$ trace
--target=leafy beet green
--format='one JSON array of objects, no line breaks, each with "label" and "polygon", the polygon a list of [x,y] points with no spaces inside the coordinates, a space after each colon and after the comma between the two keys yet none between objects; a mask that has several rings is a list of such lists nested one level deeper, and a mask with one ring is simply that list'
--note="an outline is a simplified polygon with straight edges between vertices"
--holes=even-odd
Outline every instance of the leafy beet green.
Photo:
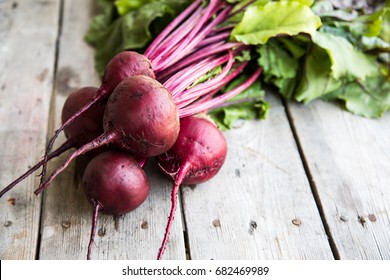
[{"label": "leafy beet green", "polygon": [[277,87],[281,95],[287,99],[293,98],[298,101],[307,103],[315,99],[322,98],[326,100],[337,100],[345,102],[345,108],[353,113],[367,117],[379,117],[390,108],[389,72],[390,58],[390,43],[389,38],[390,14],[389,1],[381,5],[374,3],[370,5],[363,1],[351,1],[348,6],[345,1],[296,1],[258,1],[245,11],[242,21],[234,27],[231,35],[235,40],[256,46],[259,56],[256,60],[263,69],[263,80]]},{"label": "leafy beet green", "polygon": [[266,43],[271,38],[282,34],[285,35],[296,35],[300,33],[314,34],[321,25],[321,20],[310,8],[310,7],[297,1],[270,1],[264,4],[264,0],[250,5],[245,12],[241,22],[237,24],[233,30],[231,35],[233,39],[251,45],[261,45]]}]

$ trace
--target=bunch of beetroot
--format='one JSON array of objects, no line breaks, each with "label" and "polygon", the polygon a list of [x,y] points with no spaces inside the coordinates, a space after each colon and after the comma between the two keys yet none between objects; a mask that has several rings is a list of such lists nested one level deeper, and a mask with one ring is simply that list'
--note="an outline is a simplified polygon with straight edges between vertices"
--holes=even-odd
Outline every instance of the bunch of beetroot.
[{"label": "bunch of beetroot", "polygon": [[[232,27],[219,25],[234,14],[230,5],[221,0],[210,0],[208,5],[203,5],[203,1],[197,0],[170,24],[152,43],[144,54],[131,51],[126,51],[118,54],[107,65],[99,88],[85,87],[73,92],[65,102],[62,113],[62,124],[49,142],[43,159],[24,174],[0,192],[1,197],[19,182],[42,166],[41,181],[40,186],[34,191],[37,195],[47,188],[60,173],[75,159],[85,153],[91,158],[84,172],[83,178],[84,192],[94,209],[93,222],[87,256],[89,260],[97,222],[98,212],[115,215],[125,214],[133,210],[143,203],[148,196],[150,185],[142,168],[148,158],[154,158],[160,169],[174,181],[171,198],[172,206],[161,248],[158,253],[158,260],[162,257],[168,238],[176,207],[178,189],[181,184],[196,184],[204,182],[215,176],[223,164],[226,157],[227,149],[225,138],[214,123],[206,116],[207,110],[223,105],[226,101],[251,85],[260,75],[261,69],[255,70],[249,79],[230,91],[219,95],[220,90],[241,73],[248,63],[244,60],[235,60],[248,48],[240,43],[227,42]],[[50,160],[71,148],[76,148],[59,167],[46,178],[46,164]],[[54,152],[50,151],[57,137],[63,130],[68,140]],[[209,79],[198,81],[216,67],[222,67],[221,71]]]}]

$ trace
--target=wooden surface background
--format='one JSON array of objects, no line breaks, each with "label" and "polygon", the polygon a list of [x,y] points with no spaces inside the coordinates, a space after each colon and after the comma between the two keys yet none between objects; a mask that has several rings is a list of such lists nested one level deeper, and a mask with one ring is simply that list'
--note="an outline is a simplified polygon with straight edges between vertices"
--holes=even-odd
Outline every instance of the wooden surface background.
[{"label": "wooden surface background", "polygon": [[[267,98],[272,103],[268,120],[238,122],[233,130],[225,133],[229,147],[227,161],[218,175],[210,181],[201,185],[181,187],[180,202],[164,259],[280,259],[307,260],[330,259],[390,259],[390,113],[379,119],[367,119],[350,114],[335,104],[316,101],[306,105],[291,103],[283,104],[278,96],[270,93]],[[96,9],[92,0],[77,1],[73,0],[25,0],[21,1],[1,0],[0,8],[0,187],[5,186],[42,157],[46,142],[60,122],[59,118],[63,102],[73,90],[83,86],[99,86],[100,81],[95,72],[93,58],[94,50],[82,40]],[[92,209],[84,196],[77,168],[86,164],[81,158],[63,173],[42,196],[33,195],[39,178],[31,176],[0,199],[0,259],[85,259],[90,233]],[[98,222],[98,231],[92,253],[92,259],[155,259],[163,236],[170,207],[171,183],[157,171],[151,161],[146,168],[152,187],[150,196],[140,208],[114,221],[113,217],[101,215]],[[65,156],[52,161],[51,169],[59,165]],[[64,141],[63,135],[57,143]]]}]

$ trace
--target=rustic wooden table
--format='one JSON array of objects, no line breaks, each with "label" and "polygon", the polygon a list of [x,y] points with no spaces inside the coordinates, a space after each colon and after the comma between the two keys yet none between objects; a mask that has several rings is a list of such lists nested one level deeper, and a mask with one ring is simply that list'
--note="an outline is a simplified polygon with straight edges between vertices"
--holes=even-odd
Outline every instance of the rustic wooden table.
[{"label": "rustic wooden table", "polygon": [[[304,105],[289,103],[284,106],[278,96],[269,94],[268,99],[271,103],[271,111],[267,120],[238,122],[234,129],[226,133],[229,149],[227,160],[221,171],[213,180],[195,187],[182,186],[180,196],[180,203],[166,252],[165,259],[352,259],[390,259],[390,113],[379,120],[361,118],[344,111],[336,105],[319,101]],[[76,88],[89,85],[98,86],[100,81],[94,70],[92,49],[82,40],[94,11],[94,1],[58,0],[1,0],[0,5],[0,184],[2,188],[41,158],[46,141],[58,125],[62,105],[67,95]],[[67,169],[43,195],[37,197],[33,193],[39,179],[33,175],[0,199],[0,259],[85,259],[90,232],[92,209],[84,197],[76,165],[84,164],[81,160]],[[112,216],[99,216],[98,231],[92,253],[92,259],[155,259],[162,239],[170,206],[171,182],[158,173],[152,162],[146,168],[151,181],[152,191],[146,202],[136,211],[119,218],[116,229]],[[65,157],[61,157],[50,165],[56,167]]]}]

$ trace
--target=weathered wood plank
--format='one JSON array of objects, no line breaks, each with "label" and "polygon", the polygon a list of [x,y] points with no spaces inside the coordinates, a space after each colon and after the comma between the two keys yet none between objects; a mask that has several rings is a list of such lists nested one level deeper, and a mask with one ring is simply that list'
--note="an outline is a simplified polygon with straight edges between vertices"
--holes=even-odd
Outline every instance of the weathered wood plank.
[{"label": "weathered wood plank", "polygon": [[[92,253],[92,259],[155,259],[163,237],[166,221],[170,207],[170,182],[158,175],[152,164],[147,166],[147,172],[152,188],[149,198],[140,208],[118,219],[117,229],[115,226],[115,222],[112,216],[100,216],[96,238]],[[54,183],[46,192],[45,209],[43,216],[42,238],[40,253],[40,259],[86,259],[87,248],[89,240],[92,216],[92,208],[87,201],[84,196],[80,180],[81,176],[80,168],[86,163],[79,159],[77,168],[73,163]],[[64,1],[63,22],[59,48],[58,70],[56,84],[56,102],[53,116],[56,128],[60,123],[60,115],[65,98],[74,90],[83,86],[99,86],[100,81],[95,72],[93,61],[94,51],[84,42],[83,38],[91,19],[95,1],[90,0],[86,1]],[[183,234],[180,216],[178,214],[170,239],[172,246],[165,252],[164,259],[185,259],[185,252]],[[66,155],[53,161],[52,168],[59,165],[64,159]],[[58,142],[64,141],[63,137]]]},{"label": "weathered wood plank", "polygon": [[[59,0],[39,1],[29,0],[16,2],[6,0],[0,2],[0,138],[0,187],[4,187],[14,179],[26,171],[28,167],[40,159],[45,144],[54,70],[54,57],[56,45],[59,4]],[[0,259],[35,259],[36,251],[39,232],[39,223],[41,198],[34,195],[33,190],[36,185],[36,179],[32,176],[17,186],[3,197],[0,202]]]},{"label": "weathered wood plank", "polygon": [[292,119],[297,132],[312,179],[319,196],[325,217],[330,229],[331,235],[341,259],[390,259],[390,155],[390,115],[386,114],[382,119],[368,119],[353,115],[334,105],[318,101],[305,106],[290,104]]},{"label": "weathered wood plank", "polygon": [[[81,172],[76,172],[76,165],[82,169],[86,159],[70,166],[49,188],[45,193],[44,211],[42,217],[42,234],[39,255],[41,259],[85,259],[89,232],[91,211],[88,202],[84,199],[82,187],[80,183]],[[83,86],[93,86],[98,84],[99,80],[94,71],[93,53],[91,48],[83,41],[80,34],[88,28],[89,10],[90,1],[64,1],[62,9],[62,20],[60,30],[57,69],[55,87],[55,101],[52,106],[51,125],[55,127],[59,126],[61,121],[60,117],[63,103],[71,92]],[[53,160],[50,165],[50,171],[64,160],[68,154],[67,153]],[[62,134],[57,143],[65,142],[65,138]],[[48,134],[50,138],[53,134],[54,128],[51,128]]]},{"label": "weathered wood plank", "polygon": [[210,181],[194,188],[182,186],[184,214],[187,228],[191,259],[332,259],[333,257],[300,157],[283,107],[278,98],[270,94],[271,110],[268,119],[264,121],[242,122],[240,126],[226,133],[228,144],[228,158],[218,175]]}]

